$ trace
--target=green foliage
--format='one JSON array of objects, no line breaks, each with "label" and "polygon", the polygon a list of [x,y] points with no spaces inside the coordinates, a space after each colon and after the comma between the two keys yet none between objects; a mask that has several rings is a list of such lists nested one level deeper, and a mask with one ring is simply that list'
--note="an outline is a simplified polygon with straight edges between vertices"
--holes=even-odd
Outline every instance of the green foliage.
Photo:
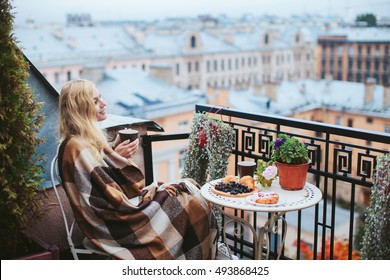
[{"label": "green foliage", "polygon": [[188,177],[192,178],[202,185],[205,184],[208,179],[213,180],[227,176],[226,175],[228,162],[233,148],[235,136],[233,128],[222,121],[215,119],[204,113],[195,113],[194,116],[192,126],[192,132],[189,138],[189,146],[186,153],[182,175],[183,178]]},{"label": "green foliage", "polygon": [[358,15],[355,20],[356,23],[361,22],[366,22],[368,27],[373,27],[377,25],[377,20],[375,15],[371,13],[367,13],[367,14]]},{"label": "green foliage", "polygon": [[[204,113],[195,113],[193,119],[189,141],[189,146],[186,152],[182,174],[181,173],[182,178],[191,178],[198,182],[200,185],[204,185],[207,181],[225,177],[227,172],[227,167],[234,143],[235,139],[234,129],[229,125],[220,120],[215,119]],[[221,228],[222,224],[222,216],[216,208],[213,209],[219,227]]]},{"label": "green foliage", "polygon": [[264,187],[270,187],[272,183],[272,182],[277,176],[277,167],[273,165],[273,161],[266,162],[261,159],[258,159],[256,168],[255,173],[257,182],[258,182]]},{"label": "green foliage", "polygon": [[278,134],[278,138],[274,141],[271,142],[271,146],[272,152],[271,158],[272,162],[278,162],[288,164],[304,164],[309,162],[308,152],[308,148],[305,144],[300,142],[296,137],[290,137],[285,134]]},{"label": "green foliage", "polygon": [[16,45],[12,32],[13,17],[11,13],[12,6],[7,0],[0,0],[0,124],[1,130],[0,141],[0,234],[2,242],[0,244],[0,255],[2,259],[14,257],[16,249],[22,240],[20,228],[33,221],[39,215],[40,203],[38,196],[42,169],[35,163],[40,160],[35,150],[42,140],[36,137],[43,118],[38,113],[41,107],[34,99],[32,92],[25,82],[28,76],[28,65],[24,59],[23,55]]},{"label": "green foliage", "polygon": [[377,157],[376,173],[374,177],[373,186],[371,191],[370,204],[367,211],[367,216],[365,220],[365,224],[362,245],[362,259],[375,260],[390,260],[390,180],[390,154],[384,154]]}]

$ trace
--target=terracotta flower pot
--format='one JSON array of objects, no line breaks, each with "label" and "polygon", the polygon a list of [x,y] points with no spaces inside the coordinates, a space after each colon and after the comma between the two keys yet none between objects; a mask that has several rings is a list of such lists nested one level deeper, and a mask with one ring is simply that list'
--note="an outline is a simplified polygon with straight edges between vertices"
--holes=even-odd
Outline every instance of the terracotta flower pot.
[{"label": "terracotta flower pot", "polygon": [[276,164],[278,169],[279,183],[282,188],[286,190],[301,190],[305,186],[308,169],[310,163],[294,165],[289,164],[285,164],[277,162]]}]

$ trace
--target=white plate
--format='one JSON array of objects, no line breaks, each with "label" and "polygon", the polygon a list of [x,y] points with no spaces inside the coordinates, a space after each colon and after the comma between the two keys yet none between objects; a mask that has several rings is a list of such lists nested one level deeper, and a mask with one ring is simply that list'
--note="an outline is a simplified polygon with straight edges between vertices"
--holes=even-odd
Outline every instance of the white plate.
[{"label": "white plate", "polygon": [[263,206],[269,206],[269,207],[281,205],[285,203],[287,201],[279,196],[279,198],[278,202],[273,204],[269,204],[257,203],[256,200],[257,199],[259,198],[257,194],[256,192],[256,194],[246,197],[246,202],[247,202],[254,205]]}]

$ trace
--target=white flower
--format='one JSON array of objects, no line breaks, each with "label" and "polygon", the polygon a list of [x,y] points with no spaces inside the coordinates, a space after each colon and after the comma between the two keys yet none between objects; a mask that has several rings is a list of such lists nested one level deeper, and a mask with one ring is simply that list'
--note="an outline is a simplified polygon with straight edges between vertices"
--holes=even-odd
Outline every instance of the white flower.
[{"label": "white flower", "polygon": [[277,174],[277,167],[272,165],[273,166],[269,166],[262,172],[262,176],[267,180],[270,180],[275,178]]}]

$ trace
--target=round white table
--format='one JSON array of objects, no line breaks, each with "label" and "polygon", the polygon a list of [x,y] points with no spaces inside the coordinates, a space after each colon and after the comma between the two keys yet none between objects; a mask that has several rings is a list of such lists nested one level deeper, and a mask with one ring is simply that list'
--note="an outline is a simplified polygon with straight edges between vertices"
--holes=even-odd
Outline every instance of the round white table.
[{"label": "round white table", "polygon": [[[222,214],[231,218],[230,221],[225,222],[222,232],[225,243],[226,241],[226,233],[227,225],[232,222],[247,226],[252,232],[254,239],[255,259],[269,259],[270,246],[268,237],[270,232],[278,232],[278,225],[277,221],[281,221],[286,230],[283,233],[281,242],[278,249],[277,259],[279,259],[283,248],[287,230],[287,222],[283,216],[286,212],[299,210],[313,206],[319,203],[322,198],[322,193],[319,188],[307,182],[302,190],[289,191],[282,189],[275,179],[270,187],[264,188],[256,182],[256,186],[260,187],[260,191],[265,192],[276,192],[279,196],[279,201],[277,204],[259,205],[250,200],[249,197],[231,197],[219,195],[211,191],[211,186],[216,184],[221,180],[218,179],[205,184],[201,189],[201,193],[204,198],[215,206]],[[222,207],[255,212],[266,212],[270,213],[270,217],[260,229],[259,237],[256,230],[248,221],[224,211]],[[225,244],[231,256],[231,253],[228,244]],[[266,253],[263,253],[264,249]]]}]

